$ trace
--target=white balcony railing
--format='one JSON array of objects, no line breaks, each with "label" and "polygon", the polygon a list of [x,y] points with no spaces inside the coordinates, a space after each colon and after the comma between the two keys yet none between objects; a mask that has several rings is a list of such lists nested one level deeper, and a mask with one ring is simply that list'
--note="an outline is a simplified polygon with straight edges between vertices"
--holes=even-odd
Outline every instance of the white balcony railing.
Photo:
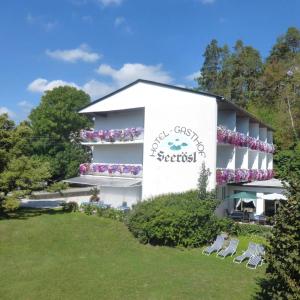
[{"label": "white balcony railing", "polygon": [[140,127],[135,127],[133,128],[118,129],[102,130],[81,130],[80,132],[80,136],[83,143],[114,143],[139,141],[143,140],[144,133],[144,129]]},{"label": "white balcony railing", "polygon": [[80,175],[101,175],[110,176],[131,177],[141,177],[143,169],[141,164],[134,165],[132,164],[118,164],[96,163],[85,163],[80,165],[79,169]]},{"label": "white balcony railing", "polygon": [[229,144],[233,145],[237,147],[246,147],[255,150],[268,153],[272,153],[271,154],[275,152],[275,147],[273,144],[264,142],[260,140],[253,137],[248,136],[242,133],[230,130],[225,127],[221,126],[218,126],[217,131],[217,139],[218,143],[225,144]]},{"label": "white balcony railing", "polygon": [[252,169],[217,169],[216,174],[216,180],[218,185],[220,185],[230,183],[246,182],[255,181],[266,180],[270,179],[274,177],[274,170]]}]

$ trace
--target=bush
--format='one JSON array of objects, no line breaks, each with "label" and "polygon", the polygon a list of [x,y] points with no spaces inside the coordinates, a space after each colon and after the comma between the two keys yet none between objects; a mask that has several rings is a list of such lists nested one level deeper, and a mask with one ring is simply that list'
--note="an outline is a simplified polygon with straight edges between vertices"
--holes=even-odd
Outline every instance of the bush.
[{"label": "bush", "polygon": [[75,202],[64,202],[63,201],[62,206],[63,211],[70,212],[75,212],[79,210],[78,204]]},{"label": "bush", "polygon": [[3,201],[2,203],[2,207],[5,212],[8,212],[13,211],[19,208],[20,204],[20,200],[19,199],[16,195],[12,194],[13,195],[6,196]]},{"label": "bush", "polygon": [[58,182],[56,182],[52,184],[52,185],[47,188],[47,191],[50,192],[61,192],[63,190],[67,189],[69,186],[69,184],[62,181]]},{"label": "bush", "polygon": [[247,236],[255,235],[260,236],[265,238],[270,237],[271,233],[271,227],[267,227],[262,225],[254,224],[241,224],[235,223],[233,228],[232,229],[232,233],[235,233],[236,235]]},{"label": "bush", "polygon": [[97,210],[97,215],[101,217],[109,218],[115,220],[123,222],[125,220],[126,212],[122,211],[112,208],[104,208],[98,207]]},{"label": "bush", "polygon": [[181,246],[188,247],[197,247],[215,238],[217,234],[221,231],[222,227],[214,213],[216,207],[219,203],[214,200],[198,200],[198,191],[191,191],[183,193],[162,195],[149,200],[138,203],[129,214],[126,222],[129,229],[138,240],[142,243],[149,243],[155,245]]},{"label": "bush", "polygon": [[82,203],[80,207],[81,209],[85,214],[90,215],[94,214],[95,211],[96,213],[96,206],[91,203],[84,203],[83,205]]},{"label": "bush", "polygon": [[93,201],[98,202],[100,199],[99,195],[100,191],[98,188],[95,187],[91,189],[91,192],[92,194],[90,198],[90,201]]}]

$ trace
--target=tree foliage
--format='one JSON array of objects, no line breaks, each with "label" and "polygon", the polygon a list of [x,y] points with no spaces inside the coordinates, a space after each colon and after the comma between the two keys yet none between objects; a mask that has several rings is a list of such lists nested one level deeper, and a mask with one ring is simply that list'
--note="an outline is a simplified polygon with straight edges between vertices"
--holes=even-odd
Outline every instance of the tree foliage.
[{"label": "tree foliage", "polygon": [[267,277],[261,284],[262,288],[258,296],[259,299],[300,299],[300,212],[300,143],[294,151],[287,151],[281,154],[279,158],[282,167],[278,171],[282,179],[288,183],[287,187],[288,193],[288,199],[285,204],[281,206],[275,217],[274,227],[272,231],[273,234],[269,240],[270,247],[267,251],[267,271],[266,269]]},{"label": "tree foliage", "polygon": [[78,143],[79,130],[91,127],[91,120],[84,115],[78,114],[78,110],[84,106],[90,103],[90,97],[84,92],[68,86],[59,87],[45,93],[41,100],[40,104],[32,111],[29,117],[32,127],[34,139],[32,144],[35,154],[50,162],[52,178],[55,181],[77,175],[78,171],[78,166],[89,159],[89,151]]},{"label": "tree foliage", "polygon": [[231,52],[227,45],[219,46],[217,40],[212,40],[205,50],[204,57],[204,62],[201,70],[201,76],[197,79],[198,85],[197,89],[221,95],[247,109],[254,114],[267,123],[273,126],[275,130],[275,141],[279,149],[289,149],[299,140],[300,134],[300,32],[298,28],[290,27],[287,32],[279,37],[271,50],[270,54],[263,62],[258,51],[250,46],[245,46],[242,41],[238,40],[235,44]]}]

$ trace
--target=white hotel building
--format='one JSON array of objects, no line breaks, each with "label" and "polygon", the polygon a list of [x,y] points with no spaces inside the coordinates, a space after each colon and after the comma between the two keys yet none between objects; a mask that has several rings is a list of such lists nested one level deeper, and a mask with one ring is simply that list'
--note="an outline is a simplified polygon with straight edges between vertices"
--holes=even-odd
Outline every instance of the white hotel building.
[{"label": "white hotel building", "polygon": [[[258,198],[267,193],[281,193],[283,189],[280,182],[273,179],[273,129],[243,109],[222,97],[178,87],[144,80],[138,80],[100,99],[81,109],[79,113],[94,116],[94,130],[82,131],[83,144],[91,146],[93,155],[92,162],[80,166],[80,177],[70,179],[69,182],[79,184],[96,185],[100,187],[100,199],[106,203],[116,207],[125,201],[129,206],[141,200],[157,195],[185,191],[196,188],[202,161],[210,170],[209,189],[217,188],[218,197],[224,200],[218,209],[219,214],[223,214],[226,210],[230,211],[235,208],[236,200],[225,200],[230,194],[241,191],[254,191]],[[262,199],[257,199],[255,204],[257,213],[263,213],[269,204]]]}]

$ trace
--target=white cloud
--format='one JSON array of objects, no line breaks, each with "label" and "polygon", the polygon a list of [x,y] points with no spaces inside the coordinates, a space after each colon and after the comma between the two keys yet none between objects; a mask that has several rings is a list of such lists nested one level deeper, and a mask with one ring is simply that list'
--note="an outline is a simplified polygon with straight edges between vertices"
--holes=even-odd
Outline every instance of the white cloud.
[{"label": "white cloud", "polygon": [[51,31],[59,25],[57,24],[59,24],[57,20],[48,20],[43,16],[35,16],[30,13],[28,13],[25,19],[26,19],[27,23],[31,25],[36,25],[42,28],[46,31]]},{"label": "white cloud", "polygon": [[79,85],[73,82],[69,82],[62,80],[56,80],[50,81],[43,78],[37,78],[28,85],[27,89],[32,92],[38,93],[42,93],[46,91],[51,90],[56,87],[67,85],[79,89],[83,90],[90,95],[92,99],[95,99],[105,95],[123,86],[140,78],[156,81],[164,83],[169,83],[173,81],[172,77],[167,72],[162,69],[162,65],[154,65],[132,64],[125,64],[119,69],[115,69],[108,65],[103,64],[98,67],[97,72],[102,75],[107,76],[111,78],[111,82],[108,83],[103,81],[92,79],[82,85]]},{"label": "white cloud", "polygon": [[117,17],[114,22],[114,26],[117,28],[121,28],[122,29],[127,33],[132,33],[131,27],[128,24],[127,20],[123,17],[119,16],[121,17]]},{"label": "white cloud", "polygon": [[197,71],[193,73],[186,76],[185,79],[189,81],[195,81],[195,79],[201,76],[201,72],[199,71]]},{"label": "white cloud", "polygon": [[90,52],[88,45],[85,44],[81,44],[78,48],[66,50],[60,50],[60,49],[52,51],[48,50],[46,50],[46,54],[51,57],[55,59],[73,63],[82,60],[80,61],[89,62],[94,62],[101,58],[103,56],[99,54],[94,52]]},{"label": "white cloud", "polygon": [[92,99],[100,98],[100,97],[110,93],[117,88],[114,84],[108,84],[94,79],[89,81],[82,86],[82,89],[91,96]]},{"label": "white cloud", "polygon": [[48,81],[47,79],[41,78],[37,78],[28,85],[27,89],[32,92],[35,92],[42,93],[46,91],[51,90],[56,87],[63,86],[67,85],[72,87],[79,88],[79,86],[72,82],[67,82],[62,80],[58,80]]},{"label": "white cloud", "polygon": [[[57,80],[49,81],[46,79],[41,78],[37,78],[28,85],[27,89],[32,92],[37,93],[43,93],[46,91],[48,91],[60,86],[69,86],[84,90],[87,93],[94,99],[102,96],[111,92],[117,88],[114,84],[109,84],[93,79],[87,82],[82,86],[78,85],[73,82],[69,82],[61,80]],[[19,106],[25,106],[27,105],[26,101],[19,102]]]},{"label": "white cloud", "polygon": [[127,84],[138,79],[144,79],[156,81],[164,83],[169,83],[173,81],[172,77],[170,76],[168,72],[164,71],[161,64],[157,65],[145,65],[136,63],[132,64],[128,63],[123,65],[120,69],[115,69],[110,66],[105,64],[101,64],[97,70],[97,74],[98,73],[102,75],[109,76],[116,84],[118,86],[126,85]]},{"label": "white cloud", "polygon": [[9,114],[7,115],[11,118],[13,118],[17,115],[15,113],[6,107],[0,107],[0,115],[3,114]]},{"label": "white cloud", "polygon": [[122,0],[98,0],[99,3],[104,6],[119,5],[124,1]]},{"label": "white cloud", "polygon": [[216,1],[214,0],[200,0],[201,3],[205,5],[206,4],[212,4]]}]

